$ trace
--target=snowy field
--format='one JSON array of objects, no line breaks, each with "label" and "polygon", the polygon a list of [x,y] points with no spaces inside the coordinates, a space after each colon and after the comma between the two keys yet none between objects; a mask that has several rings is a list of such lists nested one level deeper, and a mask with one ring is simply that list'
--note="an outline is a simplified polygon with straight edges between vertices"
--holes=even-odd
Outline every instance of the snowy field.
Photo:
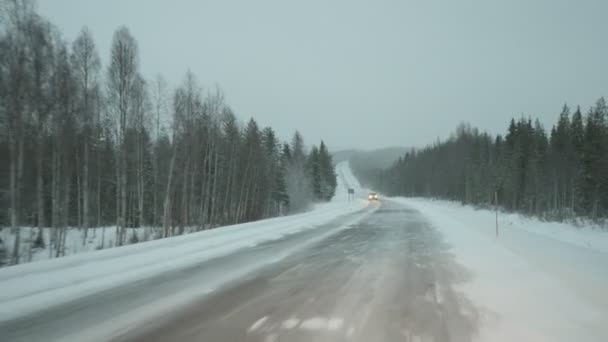
[{"label": "snowy field", "polygon": [[415,198],[394,198],[399,202],[418,210],[442,233],[457,261],[471,272],[469,281],[462,283],[458,289],[478,307],[481,315],[479,341],[493,342],[522,341],[608,341],[608,232],[591,228],[579,228],[565,224],[543,222],[513,214],[499,214],[500,237],[495,236],[495,213],[488,210],[479,210],[449,202]]},{"label": "snowy field", "polygon": [[358,183],[350,171],[348,164],[342,163],[336,167],[339,174],[338,185],[335,199],[329,203],[317,205],[312,211],[300,214],[241,224],[164,239],[155,240],[126,246],[72,255],[61,258],[39,261],[0,269],[0,282],[2,286],[0,293],[0,321],[11,319],[37,311],[41,308],[59,304],[118,286],[189,266],[234,252],[240,249],[256,245],[320,226],[341,216],[357,212],[367,206],[367,201],[360,199],[349,201],[347,197],[347,187],[359,188]]}]

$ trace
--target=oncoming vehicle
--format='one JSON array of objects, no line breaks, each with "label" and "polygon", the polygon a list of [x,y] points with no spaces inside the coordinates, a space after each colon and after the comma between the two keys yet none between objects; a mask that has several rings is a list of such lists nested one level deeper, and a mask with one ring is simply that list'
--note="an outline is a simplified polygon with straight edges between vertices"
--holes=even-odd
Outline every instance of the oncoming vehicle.
[{"label": "oncoming vehicle", "polygon": [[378,194],[374,192],[370,192],[372,193],[369,193],[368,198],[369,201],[378,201],[379,199]]}]

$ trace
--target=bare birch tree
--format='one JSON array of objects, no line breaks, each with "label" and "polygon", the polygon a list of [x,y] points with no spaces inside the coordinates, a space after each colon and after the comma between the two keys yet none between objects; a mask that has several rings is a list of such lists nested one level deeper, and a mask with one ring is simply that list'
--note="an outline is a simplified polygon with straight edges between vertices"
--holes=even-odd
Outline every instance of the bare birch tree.
[{"label": "bare birch tree", "polygon": [[117,157],[117,188],[118,197],[116,221],[117,227],[117,234],[116,241],[118,245],[122,245],[124,241],[126,225],[127,205],[127,167],[125,138],[127,130],[128,118],[132,109],[132,94],[138,73],[138,52],[137,43],[126,27],[121,27],[115,33],[113,39],[110,63],[108,70],[107,83],[107,92],[109,109],[113,114],[115,118],[116,129]]},{"label": "bare birch tree", "polygon": [[88,28],[84,27],[72,45],[72,52],[71,59],[74,75],[78,83],[80,92],[80,101],[79,111],[83,143],[82,188],[82,213],[84,233],[82,243],[84,245],[86,241],[90,224],[90,183],[89,170],[90,164],[89,160],[90,146],[89,142],[93,124],[94,116],[94,106],[90,103],[96,99],[94,93],[97,89],[98,75],[100,67],[100,60],[91,34]]}]

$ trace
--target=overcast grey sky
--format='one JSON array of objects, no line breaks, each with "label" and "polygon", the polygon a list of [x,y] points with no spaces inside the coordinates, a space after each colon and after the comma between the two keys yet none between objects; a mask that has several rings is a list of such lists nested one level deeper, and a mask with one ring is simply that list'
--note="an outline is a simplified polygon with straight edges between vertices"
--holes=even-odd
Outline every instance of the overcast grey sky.
[{"label": "overcast grey sky", "polygon": [[221,85],[229,103],[243,121],[252,116],[262,125],[271,125],[285,139],[297,128],[311,144],[322,138],[334,149],[353,147],[364,148],[423,145],[448,136],[459,122],[464,121],[494,133],[503,133],[510,117],[524,115],[538,116],[548,125],[554,122],[564,103],[580,104],[585,111],[601,96],[608,96],[608,0],[586,0],[352,1],[309,0],[305,1],[267,0],[248,1],[218,0],[127,1],[122,0],[39,0],[39,11],[57,25],[70,42],[85,24],[92,30],[103,61],[107,61],[113,32],[120,25],[126,25],[139,42],[142,72],[150,79],[160,72],[174,86],[182,80],[186,70],[191,68],[203,86]]}]

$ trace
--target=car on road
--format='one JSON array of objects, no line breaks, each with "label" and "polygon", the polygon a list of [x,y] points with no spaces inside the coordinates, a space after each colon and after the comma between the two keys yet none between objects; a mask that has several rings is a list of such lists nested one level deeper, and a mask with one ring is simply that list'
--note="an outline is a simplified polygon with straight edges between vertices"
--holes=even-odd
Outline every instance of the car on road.
[{"label": "car on road", "polygon": [[370,192],[368,196],[368,200],[371,201],[378,201],[379,199],[379,198],[378,194],[374,192]]}]

